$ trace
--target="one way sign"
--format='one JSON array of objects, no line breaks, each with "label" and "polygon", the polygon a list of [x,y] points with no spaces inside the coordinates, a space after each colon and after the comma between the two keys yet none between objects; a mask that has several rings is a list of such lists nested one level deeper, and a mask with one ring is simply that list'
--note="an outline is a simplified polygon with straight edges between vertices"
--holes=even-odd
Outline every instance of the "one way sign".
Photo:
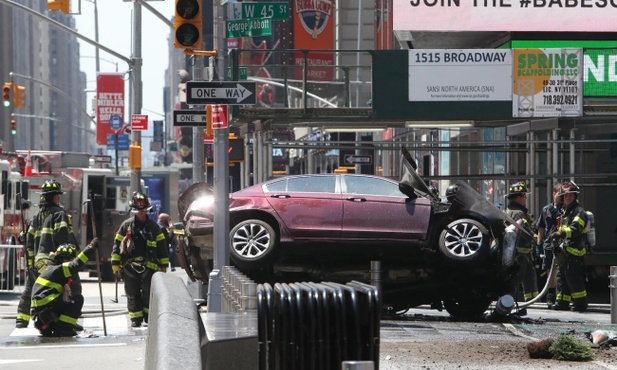
[{"label": "one way sign", "polygon": [[256,104],[256,83],[244,81],[187,81],[187,91],[186,102],[189,104],[216,104],[239,105],[252,105]]},{"label": "one way sign", "polygon": [[344,158],[344,162],[347,164],[363,164],[367,165],[372,164],[372,156],[370,155],[345,155]]}]

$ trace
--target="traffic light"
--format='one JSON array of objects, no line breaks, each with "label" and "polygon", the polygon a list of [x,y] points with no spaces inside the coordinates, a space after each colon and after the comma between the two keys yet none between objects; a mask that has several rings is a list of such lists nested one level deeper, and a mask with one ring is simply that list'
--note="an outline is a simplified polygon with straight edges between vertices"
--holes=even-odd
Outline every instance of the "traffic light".
[{"label": "traffic light", "polygon": [[14,107],[17,108],[24,108],[25,106],[25,90],[26,90],[25,86],[21,86],[15,83],[13,86],[14,90],[13,91],[13,97]]},{"label": "traffic light", "polygon": [[17,124],[15,119],[11,119],[10,123],[10,127],[11,133],[12,135],[16,135],[17,131]]},{"label": "traffic light", "polygon": [[175,36],[174,41],[174,46],[177,48],[190,49],[196,49],[198,50],[202,48],[202,0],[176,0],[174,32]]},{"label": "traffic light", "polygon": [[134,143],[130,145],[129,152],[129,167],[134,170],[137,171],[142,168],[141,167],[141,157],[142,149],[138,142],[134,142]]},{"label": "traffic light", "polygon": [[64,13],[70,13],[70,0],[48,0],[48,10],[59,10]]},{"label": "traffic light", "polygon": [[13,88],[13,83],[9,82],[5,82],[3,86],[2,94],[3,104],[6,107],[10,107],[12,102]]}]

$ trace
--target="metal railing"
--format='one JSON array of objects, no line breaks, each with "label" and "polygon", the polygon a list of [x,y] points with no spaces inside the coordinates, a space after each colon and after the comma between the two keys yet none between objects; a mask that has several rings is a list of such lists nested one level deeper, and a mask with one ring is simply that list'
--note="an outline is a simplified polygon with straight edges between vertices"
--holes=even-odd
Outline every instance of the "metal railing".
[{"label": "metal railing", "polygon": [[243,312],[257,309],[257,284],[245,275],[232,266],[223,266],[222,291],[222,295],[223,299],[222,304],[222,312],[227,313]]},{"label": "metal railing", "polygon": [[23,245],[16,245],[0,244],[0,292],[14,292],[18,293],[23,291],[26,273],[26,264],[24,256]]}]

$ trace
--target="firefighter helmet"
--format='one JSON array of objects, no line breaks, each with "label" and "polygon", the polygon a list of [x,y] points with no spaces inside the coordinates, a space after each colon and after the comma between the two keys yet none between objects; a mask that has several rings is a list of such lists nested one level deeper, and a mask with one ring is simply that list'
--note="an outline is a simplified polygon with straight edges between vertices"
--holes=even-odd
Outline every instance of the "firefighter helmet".
[{"label": "firefighter helmet", "polygon": [[43,183],[43,184],[41,188],[42,189],[41,194],[45,195],[56,194],[62,194],[64,193],[61,188],[61,184],[59,183],[55,180],[48,180]]},{"label": "firefighter helmet", "polygon": [[508,197],[514,197],[516,196],[530,193],[528,190],[527,186],[523,181],[515,183],[509,187]]},{"label": "firefighter helmet", "polygon": [[563,196],[563,195],[571,193],[578,194],[580,193],[580,187],[577,185],[572,181],[567,181],[562,184],[562,185],[560,189],[560,194],[559,192],[558,196]]},{"label": "firefighter helmet", "polygon": [[55,262],[57,262],[62,263],[62,262],[70,260],[76,257],[76,249],[74,245],[70,244],[63,244],[59,246],[55,252],[51,252],[54,254],[54,258]]},{"label": "firefighter helmet", "polygon": [[134,210],[150,210],[152,207],[150,203],[150,201],[148,197],[142,193],[138,192],[135,192],[130,202],[129,201],[129,206]]}]

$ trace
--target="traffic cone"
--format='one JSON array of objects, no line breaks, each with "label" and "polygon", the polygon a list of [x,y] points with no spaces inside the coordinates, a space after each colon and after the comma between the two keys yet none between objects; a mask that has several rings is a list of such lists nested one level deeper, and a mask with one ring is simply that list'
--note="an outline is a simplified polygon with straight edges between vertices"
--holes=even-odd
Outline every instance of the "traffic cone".
[{"label": "traffic cone", "polygon": [[25,177],[32,176],[32,164],[31,153],[29,149],[27,156],[26,157],[26,163],[25,167],[24,174]]}]

